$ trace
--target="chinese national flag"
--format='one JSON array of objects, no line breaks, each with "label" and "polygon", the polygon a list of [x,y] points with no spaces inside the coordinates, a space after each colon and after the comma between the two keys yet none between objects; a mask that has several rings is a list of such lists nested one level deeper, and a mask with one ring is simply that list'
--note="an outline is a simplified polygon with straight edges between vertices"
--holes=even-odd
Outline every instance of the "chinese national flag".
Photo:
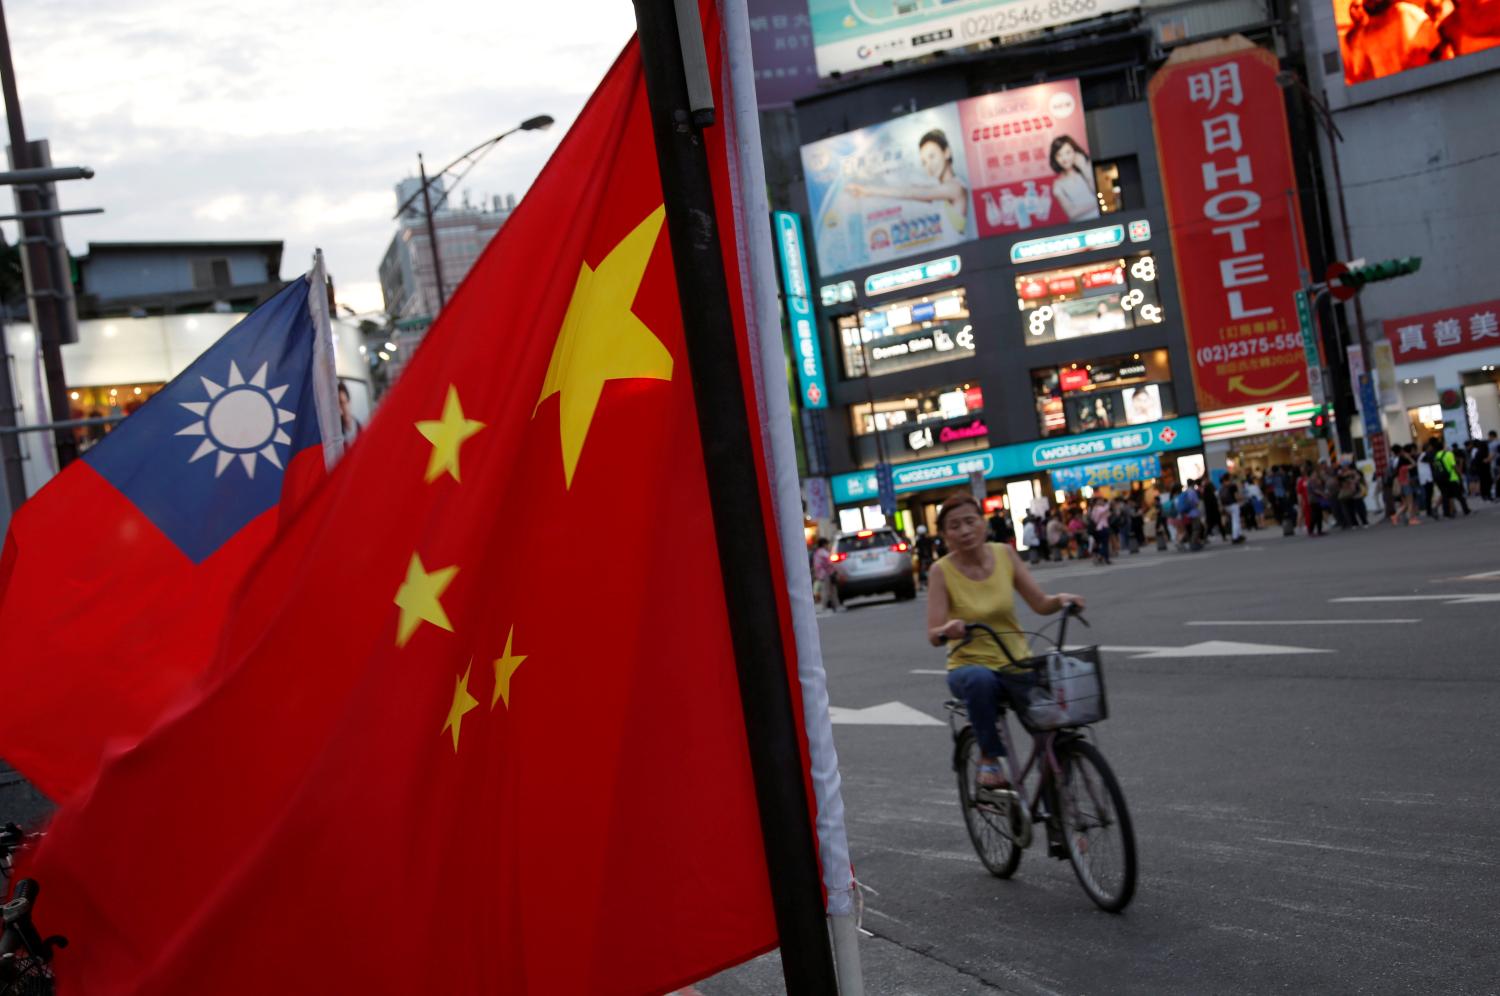
[{"label": "chinese national flag", "polygon": [[[113,759],[87,793],[62,811],[27,873],[40,881],[39,925],[72,940],[55,964],[65,992],[170,994],[302,992],[613,994],[664,992],[773,947],[776,938],[681,320],[638,48],[629,45],[520,206],[466,280],[368,429],[242,588],[212,672],[138,747]],[[704,31],[715,64],[717,30]]]}]

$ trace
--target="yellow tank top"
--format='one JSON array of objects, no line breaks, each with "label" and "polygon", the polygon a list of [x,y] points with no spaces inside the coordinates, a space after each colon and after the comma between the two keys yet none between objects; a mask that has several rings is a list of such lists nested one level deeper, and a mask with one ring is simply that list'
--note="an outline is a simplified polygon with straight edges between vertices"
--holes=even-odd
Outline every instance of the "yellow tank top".
[{"label": "yellow tank top", "polygon": [[[1018,660],[1031,656],[1029,646],[1015,617],[1014,568],[1007,545],[990,543],[988,547],[994,555],[995,567],[990,576],[982,581],[975,581],[963,575],[950,561],[950,556],[943,557],[933,566],[942,570],[950,605],[949,616],[970,623],[983,623],[997,632],[1012,655]],[[950,650],[948,657],[948,669],[977,664],[999,670],[1019,670],[1011,667],[1005,655],[988,634],[979,633],[968,643]]]}]

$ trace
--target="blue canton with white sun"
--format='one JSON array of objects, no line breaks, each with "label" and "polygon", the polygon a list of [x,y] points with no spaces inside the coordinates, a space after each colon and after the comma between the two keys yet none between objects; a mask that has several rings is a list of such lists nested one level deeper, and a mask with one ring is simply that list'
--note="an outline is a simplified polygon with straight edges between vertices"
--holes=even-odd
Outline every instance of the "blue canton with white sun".
[{"label": "blue canton with white sun", "polygon": [[82,458],[127,497],[193,562],[202,562],[251,521],[280,502],[284,468],[298,452],[321,443],[313,391],[312,369],[315,328],[308,306],[309,283],[300,277],[230,330],[190,366]]}]

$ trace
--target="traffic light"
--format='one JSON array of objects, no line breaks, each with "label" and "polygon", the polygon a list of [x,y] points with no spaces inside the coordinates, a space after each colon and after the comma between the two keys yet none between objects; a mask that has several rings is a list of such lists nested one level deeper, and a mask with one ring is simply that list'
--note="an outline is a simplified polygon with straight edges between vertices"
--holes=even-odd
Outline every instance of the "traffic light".
[{"label": "traffic light", "polygon": [[1332,404],[1324,403],[1314,412],[1309,429],[1310,435],[1314,438],[1331,438],[1333,426]]},{"label": "traffic light", "polygon": [[1349,269],[1337,278],[1339,283],[1357,290],[1369,283],[1387,280],[1414,273],[1421,267],[1421,257],[1406,257]]}]

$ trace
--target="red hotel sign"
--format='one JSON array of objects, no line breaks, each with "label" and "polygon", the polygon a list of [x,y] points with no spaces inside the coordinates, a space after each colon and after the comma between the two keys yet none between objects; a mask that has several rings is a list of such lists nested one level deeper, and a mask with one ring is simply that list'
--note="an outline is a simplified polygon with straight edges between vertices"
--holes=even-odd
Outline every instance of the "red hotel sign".
[{"label": "red hotel sign", "polygon": [[1294,300],[1305,265],[1283,95],[1274,78],[1278,68],[1275,55],[1239,37],[1179,49],[1151,81],[1148,91],[1165,191],[1180,292],[1200,411],[1211,411],[1309,394],[1307,371]]},{"label": "red hotel sign", "polygon": [[1454,308],[1403,318],[1383,321],[1384,331],[1391,345],[1395,363],[1404,363],[1485,348],[1500,348],[1500,301],[1489,301],[1459,308]]}]

